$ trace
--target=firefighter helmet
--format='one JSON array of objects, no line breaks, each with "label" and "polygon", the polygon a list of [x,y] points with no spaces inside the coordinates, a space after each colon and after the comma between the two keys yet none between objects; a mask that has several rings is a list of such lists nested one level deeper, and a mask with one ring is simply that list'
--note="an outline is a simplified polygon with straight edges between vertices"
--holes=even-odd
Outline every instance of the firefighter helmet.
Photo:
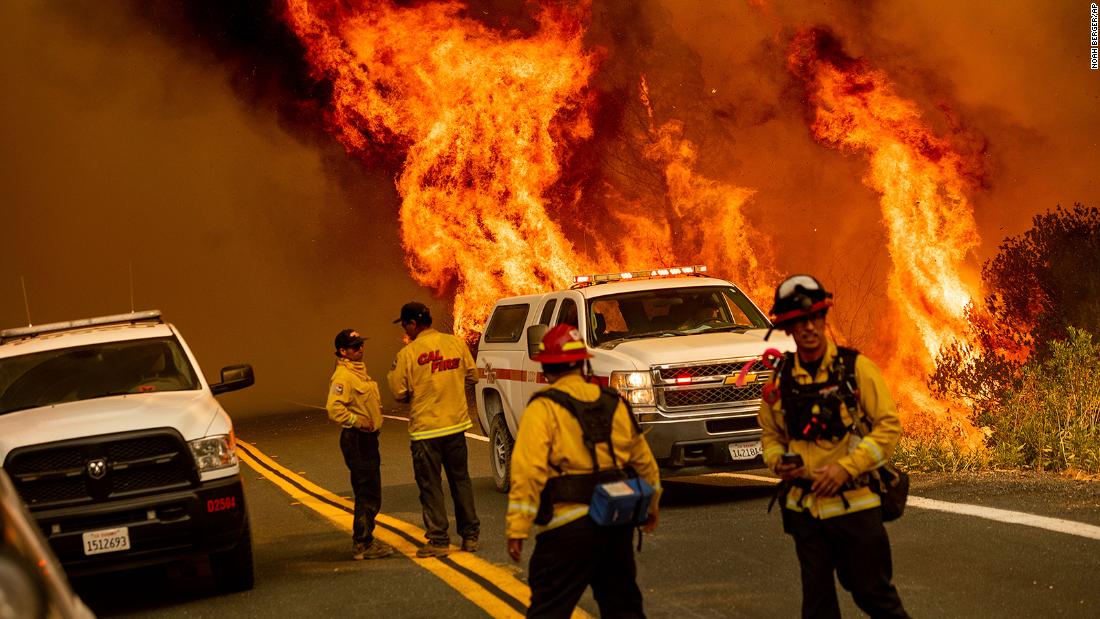
[{"label": "firefighter helmet", "polygon": [[809,275],[794,275],[786,279],[777,287],[773,306],[770,311],[774,324],[781,328],[787,323],[826,310],[833,305],[832,293],[826,291],[817,279]]},{"label": "firefighter helmet", "polygon": [[570,325],[564,323],[555,326],[546,332],[539,345],[539,350],[537,354],[532,356],[532,360],[542,363],[566,363],[583,360],[591,357],[586,345],[577,329]]}]

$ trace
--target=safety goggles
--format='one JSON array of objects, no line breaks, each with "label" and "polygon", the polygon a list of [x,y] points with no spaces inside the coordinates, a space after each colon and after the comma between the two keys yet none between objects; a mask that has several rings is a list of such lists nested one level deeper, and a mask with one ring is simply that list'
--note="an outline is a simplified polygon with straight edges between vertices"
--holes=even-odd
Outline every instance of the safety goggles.
[{"label": "safety goggles", "polygon": [[818,291],[822,290],[821,285],[812,277],[808,275],[797,275],[789,278],[780,284],[777,293],[777,298],[781,299],[789,297],[796,293],[798,287],[800,286],[806,291]]}]

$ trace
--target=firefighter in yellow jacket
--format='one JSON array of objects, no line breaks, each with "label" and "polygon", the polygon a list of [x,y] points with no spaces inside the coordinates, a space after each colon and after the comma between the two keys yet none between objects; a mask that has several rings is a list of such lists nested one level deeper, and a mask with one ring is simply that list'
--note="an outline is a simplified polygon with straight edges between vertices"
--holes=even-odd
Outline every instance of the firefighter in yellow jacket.
[{"label": "firefighter in yellow jacket", "polygon": [[465,433],[473,425],[468,413],[465,385],[477,381],[476,367],[467,345],[454,336],[436,331],[428,308],[420,303],[412,302],[404,305],[395,323],[400,323],[410,341],[398,353],[388,377],[389,385],[397,401],[411,402],[409,426],[414,474],[417,483],[428,543],[417,551],[417,557],[433,557],[446,555],[449,549],[448,520],[442,488],[441,469],[446,472],[455,508],[456,524],[462,540],[462,550],[472,552],[477,550],[480,530],[468,468],[468,458]]},{"label": "firefighter in yellow jacket", "polygon": [[381,508],[381,488],[379,442],[379,432],[383,419],[381,414],[380,395],[377,383],[368,376],[363,361],[363,339],[355,329],[345,329],[335,336],[337,364],[331,377],[326,407],[330,419],[341,425],[340,448],[350,472],[354,501],[353,532],[353,558],[357,560],[381,558],[393,554],[394,548],[373,536],[376,516]]},{"label": "firefighter in yellow jacket", "polygon": [[861,609],[873,617],[907,617],[893,582],[890,546],[882,518],[880,497],[867,486],[868,474],[887,463],[899,437],[901,429],[894,401],[876,365],[856,350],[839,347],[825,335],[826,314],[833,297],[810,275],[794,275],[778,285],[772,312],[774,325],[793,337],[797,352],[786,354],[773,381],[766,388],[759,413],[765,464],[783,478],[781,504],[784,530],[793,537],[801,567],[802,617],[840,617],[833,572]]},{"label": "firefighter in yellow jacket", "polygon": [[[546,333],[533,360],[539,361],[550,388],[533,396],[523,414],[511,457],[511,487],[506,520],[508,552],[514,561],[520,561],[524,540],[529,537],[533,524],[541,524],[528,572],[532,596],[528,617],[568,617],[587,587],[591,585],[602,617],[643,617],[641,593],[637,585],[632,542],[633,525],[598,526],[589,516],[589,504],[595,484],[606,478],[619,479],[628,468],[656,489],[642,530],[653,531],[657,522],[657,503],[660,493],[658,467],[628,408],[614,392],[606,393],[596,385],[587,382],[583,374],[583,361],[590,356],[576,328],[562,323]],[[605,410],[605,434],[613,447],[613,452],[606,441],[595,445],[582,427],[577,409],[583,406],[587,410]]]}]

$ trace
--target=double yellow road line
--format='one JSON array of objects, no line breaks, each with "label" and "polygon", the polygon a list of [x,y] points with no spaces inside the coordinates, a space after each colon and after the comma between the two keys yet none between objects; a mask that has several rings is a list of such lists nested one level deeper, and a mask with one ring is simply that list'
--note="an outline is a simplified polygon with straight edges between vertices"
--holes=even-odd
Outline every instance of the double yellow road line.
[{"label": "double yellow road line", "polygon": [[[493,617],[516,618],[524,616],[530,604],[530,589],[506,570],[466,552],[454,552],[444,557],[434,558],[416,558],[416,550],[426,543],[423,529],[381,513],[376,516],[375,536],[393,546],[396,550],[436,576]],[[252,445],[237,439],[238,453],[242,461],[303,505],[312,509],[348,533],[352,531],[354,503],[315,484],[282,466]],[[588,618],[588,614],[578,608],[573,614],[574,618]]]}]

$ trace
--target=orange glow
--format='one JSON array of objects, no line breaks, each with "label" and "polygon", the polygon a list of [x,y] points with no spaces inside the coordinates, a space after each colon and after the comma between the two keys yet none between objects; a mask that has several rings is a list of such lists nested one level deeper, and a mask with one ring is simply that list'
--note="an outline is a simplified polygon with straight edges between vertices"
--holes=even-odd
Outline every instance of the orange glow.
[{"label": "orange glow", "polygon": [[425,4],[404,8],[385,2],[372,3],[353,13],[342,4],[289,0],[286,18],[305,45],[316,74],[331,80],[334,90],[329,117],[334,132],[351,153],[365,156],[373,145],[395,145],[406,152],[405,164],[396,182],[402,201],[400,212],[401,235],[412,277],[441,294],[453,294],[456,332],[463,334],[481,324],[496,298],[566,286],[572,273],[590,270],[548,214],[543,195],[560,176],[559,152],[565,142],[591,136],[586,86],[597,59],[583,48],[581,21],[588,9],[543,8],[538,31],[525,38],[508,37],[462,15],[466,8],[456,3]]},{"label": "orange glow", "polygon": [[647,159],[663,170],[667,193],[658,212],[621,200],[605,207],[615,234],[595,235],[596,222],[585,222],[582,239],[568,239],[553,214],[564,211],[588,214],[586,196],[553,194],[565,154],[592,137],[591,110],[595,103],[588,84],[602,52],[582,46],[589,6],[544,5],[537,16],[538,30],[526,35],[499,32],[465,16],[461,3],[442,3],[400,7],[382,1],[354,11],[337,2],[288,1],[286,19],[306,48],[315,76],[332,83],[333,95],[327,114],[331,130],[352,154],[368,157],[372,148],[390,147],[405,153],[404,166],[396,182],[402,201],[400,211],[401,237],[412,277],[441,296],[453,296],[455,332],[463,335],[479,328],[496,300],[505,296],[543,292],[568,285],[573,274],[707,261],[717,276],[733,279],[759,298],[768,298],[775,278],[770,243],[747,222],[740,211],[753,192],[706,179],[695,174],[696,146],[682,136],[682,124],[674,120],[655,128],[650,108],[650,131],[636,137]]},{"label": "orange glow", "polygon": [[888,323],[896,332],[897,352],[886,367],[902,406],[903,418],[918,411],[933,412],[947,426],[955,428],[972,445],[981,438],[961,413],[928,397],[925,382],[939,349],[953,339],[966,341],[965,308],[980,292],[967,282],[969,261],[980,240],[967,196],[966,164],[948,141],[935,135],[923,120],[914,104],[895,93],[884,73],[843,54],[836,40],[824,30],[805,30],[795,37],[788,60],[790,69],[804,81],[813,113],[811,131],[820,142],[838,149],[865,155],[870,165],[863,182],[881,195],[881,208],[893,264],[887,291],[897,320]]}]

